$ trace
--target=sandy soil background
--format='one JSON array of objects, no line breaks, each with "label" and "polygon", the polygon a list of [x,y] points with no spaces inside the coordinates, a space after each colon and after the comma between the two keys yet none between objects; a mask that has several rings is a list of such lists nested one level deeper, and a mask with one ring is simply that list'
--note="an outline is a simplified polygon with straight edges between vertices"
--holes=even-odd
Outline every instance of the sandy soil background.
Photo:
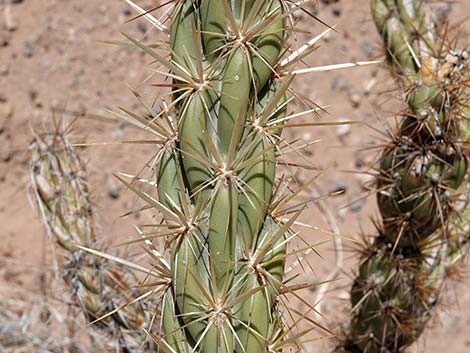
[{"label": "sandy soil background", "polygon": [[[104,109],[116,109],[120,106],[138,110],[140,105],[132,96],[127,85],[137,88],[144,95],[156,95],[155,89],[141,84],[149,74],[149,59],[131,47],[106,45],[98,41],[122,39],[121,30],[139,38],[151,28],[143,20],[126,23],[135,13],[121,0],[0,0],[0,301],[3,289],[8,287],[39,294],[44,292],[44,266],[50,262],[49,248],[42,225],[28,198],[27,146],[31,139],[31,127],[43,127],[54,115],[68,120],[81,116],[74,125],[74,141],[105,142],[142,138],[142,133],[127,125],[113,121]],[[290,137],[308,140],[321,139],[309,150],[309,158],[325,172],[319,184],[319,194],[345,190],[340,196],[333,197],[326,202],[344,237],[355,237],[373,230],[371,218],[377,216],[373,197],[368,196],[367,187],[370,177],[358,172],[374,161],[381,137],[369,126],[384,130],[382,123],[399,111],[402,104],[384,67],[375,65],[347,70],[298,76],[295,85],[297,90],[320,105],[328,107],[320,120],[331,122],[349,120],[362,123],[350,126],[295,129],[289,132]],[[136,174],[155,152],[152,146],[111,145],[85,148],[81,153],[86,160],[99,232],[111,242],[134,235],[132,225],[140,221],[134,217],[120,218],[123,213],[136,205],[135,197],[124,190],[111,175],[118,171]],[[310,9],[339,31],[326,36],[317,52],[306,63],[313,66],[381,58],[380,42],[370,18],[368,0],[324,0]],[[434,325],[411,351],[424,352],[470,353],[470,279],[465,275],[462,284],[451,285],[445,303]],[[344,271],[335,287],[325,298],[324,313],[336,319],[347,313],[337,310],[346,299],[351,270],[355,263],[354,254],[347,251]],[[448,15],[453,23],[461,23],[464,30],[470,29],[466,16],[470,15],[470,2],[463,1],[438,7],[443,15]],[[330,243],[317,249],[326,259],[313,261],[319,281],[327,277],[334,266]],[[298,23],[299,40],[305,40],[326,29],[322,24],[309,20]],[[314,206],[305,211],[302,220],[314,225],[327,226],[320,211]],[[307,234],[312,242],[322,240],[322,234]],[[327,351],[319,345],[313,345],[307,349],[312,352]],[[312,172],[299,171],[298,178],[305,181]],[[157,1],[141,1],[143,7],[153,6]]]}]

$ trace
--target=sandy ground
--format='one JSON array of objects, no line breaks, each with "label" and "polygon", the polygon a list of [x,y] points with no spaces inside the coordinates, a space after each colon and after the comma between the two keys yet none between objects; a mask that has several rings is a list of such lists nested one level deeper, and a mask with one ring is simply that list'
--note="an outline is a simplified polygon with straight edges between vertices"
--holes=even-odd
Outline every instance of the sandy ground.
[{"label": "sandy ground", "polygon": [[[149,74],[149,60],[134,48],[101,44],[102,40],[123,40],[119,32],[124,31],[134,36],[142,36],[150,27],[143,21],[127,22],[134,14],[122,0],[87,1],[79,0],[0,0],[0,258],[0,288],[13,287],[37,294],[44,290],[44,265],[50,262],[50,251],[37,213],[31,206],[28,194],[27,146],[31,139],[31,127],[41,127],[54,116],[68,120],[80,115],[74,126],[75,142],[107,142],[143,138],[142,133],[124,124],[111,120],[104,109],[116,109],[121,106],[138,110],[139,105],[130,92],[128,86],[135,87],[144,95],[155,95],[155,89],[141,84]],[[373,161],[381,138],[370,126],[383,130],[382,118],[386,120],[402,107],[397,93],[391,92],[395,87],[382,66],[370,66],[355,69],[305,75],[297,78],[295,89],[327,109],[320,120],[333,122],[348,120],[362,123],[346,127],[320,127],[292,130],[289,137],[310,140],[322,140],[310,149],[309,158],[324,172],[316,192],[323,194],[344,189],[344,194],[329,199],[326,204],[344,236],[357,238],[360,233],[367,234],[373,230],[371,218],[377,216],[373,197],[367,195],[368,176],[357,172]],[[120,218],[123,213],[136,205],[135,197],[125,191],[111,175],[117,171],[136,173],[156,153],[153,146],[111,144],[83,149],[82,154],[86,160],[99,232],[111,242],[134,235],[132,225],[140,221],[134,217]],[[379,40],[369,14],[368,1],[363,0],[322,1],[316,9],[320,17],[331,25],[336,25],[337,33],[329,33],[307,63],[314,66],[381,58]],[[463,283],[450,286],[447,304],[433,326],[411,351],[434,353],[445,351],[449,353],[470,353],[470,280]],[[347,297],[351,268],[355,263],[355,255],[347,251],[343,275],[323,304],[325,316],[340,317],[345,313],[336,309]],[[318,249],[326,260],[313,260],[318,282],[326,278],[334,267],[331,242]],[[310,20],[298,23],[299,41],[305,40],[323,31],[325,27]],[[452,22],[464,21],[470,10],[470,3],[463,2],[441,7],[450,11]],[[302,220],[314,225],[326,226],[323,214],[315,207],[311,207],[302,215]],[[325,236],[314,233],[306,235],[313,241],[321,241]],[[305,181],[313,172],[299,171],[298,179]],[[313,344],[307,350],[311,352],[326,351]],[[141,6],[150,6],[156,2],[144,1]],[[463,22],[463,29],[470,29],[469,22]]]}]

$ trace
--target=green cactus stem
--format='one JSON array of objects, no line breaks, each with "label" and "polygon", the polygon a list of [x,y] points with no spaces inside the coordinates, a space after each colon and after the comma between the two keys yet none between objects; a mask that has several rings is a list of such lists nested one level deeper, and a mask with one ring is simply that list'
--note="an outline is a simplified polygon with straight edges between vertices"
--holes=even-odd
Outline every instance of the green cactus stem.
[{"label": "green cactus stem", "polygon": [[[148,119],[132,117],[137,126],[148,123],[149,131],[164,140],[155,165],[158,199],[123,181],[163,216],[165,230],[165,253],[170,253],[171,284],[164,293],[162,322],[164,337],[154,337],[155,341],[168,352],[231,353],[253,353],[280,352],[283,347],[299,345],[292,336],[280,307],[280,293],[292,294],[284,282],[285,262],[289,255],[288,240],[300,236],[290,229],[306,203],[300,203],[287,212],[282,208],[306,187],[294,192],[286,187],[287,181],[276,176],[277,159],[285,150],[295,148],[282,137],[284,126],[298,127],[289,120],[315,110],[313,106],[299,115],[288,116],[287,105],[291,100],[290,89],[294,76],[291,68],[313,50],[320,36],[299,48],[289,45],[288,39],[295,21],[294,12],[300,10],[304,4],[281,0],[182,0],[168,3],[164,11],[168,13],[170,57],[162,57],[159,44],[150,45],[126,36],[135,45],[168,70],[164,78],[171,81],[171,103],[161,96],[157,99],[160,111],[150,106]],[[154,16],[140,8],[143,16]],[[306,122],[297,126],[308,126],[317,124]],[[281,59],[287,51],[288,59]]]}]

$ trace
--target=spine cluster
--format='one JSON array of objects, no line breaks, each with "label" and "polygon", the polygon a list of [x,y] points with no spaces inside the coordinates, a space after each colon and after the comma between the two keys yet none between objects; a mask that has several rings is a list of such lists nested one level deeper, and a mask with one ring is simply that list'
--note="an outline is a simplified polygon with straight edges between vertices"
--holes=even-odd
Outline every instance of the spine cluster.
[{"label": "spine cluster", "polygon": [[468,228],[464,226],[469,217],[464,212],[467,202],[468,189],[465,183],[468,165],[466,144],[468,129],[465,113],[468,104],[469,54],[449,47],[451,43],[438,35],[438,28],[426,10],[423,0],[372,0],[372,12],[375,23],[383,40],[391,70],[403,90],[407,107],[400,115],[400,122],[382,152],[377,180],[377,201],[381,216],[380,235],[364,251],[359,270],[351,290],[351,300],[353,316],[347,338],[338,351],[356,353],[401,352],[420,336],[436,306],[444,279],[449,276],[464,254],[468,244]]}]

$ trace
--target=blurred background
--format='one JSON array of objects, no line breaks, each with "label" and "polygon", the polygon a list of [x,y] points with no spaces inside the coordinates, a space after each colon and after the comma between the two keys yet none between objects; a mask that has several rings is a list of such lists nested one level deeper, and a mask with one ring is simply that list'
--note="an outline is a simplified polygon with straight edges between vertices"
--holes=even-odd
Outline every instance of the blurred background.
[{"label": "blurred background", "polygon": [[[111,244],[135,235],[133,225],[142,222],[139,215],[121,216],[136,207],[136,198],[112,176],[117,172],[137,174],[156,153],[155,146],[120,144],[124,140],[145,139],[144,133],[113,118],[106,110],[118,111],[120,106],[138,112],[142,108],[129,89],[135,89],[145,97],[157,96],[163,92],[144,81],[151,75],[150,59],[129,45],[109,45],[109,41],[124,41],[123,31],[136,38],[147,36],[164,39],[143,19],[128,22],[137,15],[123,0],[0,0],[0,294],[1,310],[18,310],[18,320],[25,318],[24,313],[44,301],[53,302],[58,295],[51,291],[53,278],[51,247],[28,188],[28,146],[32,139],[32,129],[50,128],[54,119],[72,122],[72,142],[96,144],[79,150],[86,164],[93,204],[97,232]],[[291,129],[286,137],[306,141],[319,140],[306,152],[310,161],[324,173],[306,198],[331,194],[325,201],[306,210],[300,221],[329,230],[336,228],[343,240],[344,260],[339,271],[331,236],[318,231],[307,231],[304,237],[313,243],[327,241],[316,249],[322,255],[312,257],[313,276],[318,283],[335,275],[335,280],[324,296],[319,288],[311,288],[312,303],[321,293],[321,310],[331,328],[336,329],[347,317],[348,292],[357,259],[352,239],[374,233],[373,220],[377,215],[374,195],[370,190],[372,178],[370,169],[378,155],[384,137],[379,133],[394,124],[394,117],[403,107],[397,90],[384,65],[372,65],[345,70],[299,75],[294,84],[295,90],[325,108],[319,122],[352,121],[356,124]],[[308,10],[336,29],[325,36],[318,49],[304,64],[312,66],[379,59],[383,58],[380,41],[371,19],[367,0],[313,0]],[[470,281],[464,272],[461,283],[449,284],[443,307],[433,322],[433,326],[410,352],[427,352],[470,353]],[[437,13],[459,27],[464,45],[468,39],[470,3],[464,0],[436,5]],[[296,38],[301,43],[324,31],[327,27],[300,12]],[[299,186],[313,175],[311,170],[299,170],[296,175]],[[0,314],[0,342],[6,342],[8,324]],[[308,346],[309,352],[327,352],[325,341]],[[150,8],[160,4],[158,0],[137,1],[142,8]]]}]

